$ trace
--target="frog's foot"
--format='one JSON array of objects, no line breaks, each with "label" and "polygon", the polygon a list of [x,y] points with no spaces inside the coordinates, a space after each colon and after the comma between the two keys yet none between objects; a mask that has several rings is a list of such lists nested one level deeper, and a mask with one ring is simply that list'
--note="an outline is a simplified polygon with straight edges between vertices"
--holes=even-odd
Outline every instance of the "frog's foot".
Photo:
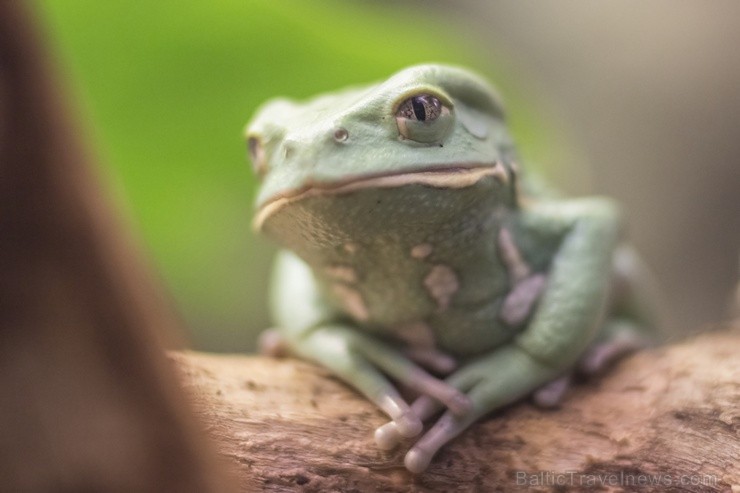
[{"label": "frog's foot", "polygon": [[[402,441],[403,437],[394,421],[390,421],[384,425],[377,428],[374,435],[377,446],[382,450],[390,450],[396,447]],[[421,396],[415,400],[411,407],[412,412],[422,421],[428,419],[445,407],[438,401],[427,396]]]},{"label": "frog's foot", "polygon": [[[397,426],[392,420],[376,429],[375,436],[376,443],[381,450],[390,450],[396,447],[404,438]],[[438,400],[428,395],[422,395],[415,400],[411,406],[412,412],[422,421],[426,421],[446,408],[444,404]],[[463,392],[469,392],[481,379],[480,375],[466,369],[463,371],[457,372],[447,379],[448,383]],[[451,416],[456,415],[448,411]]]},{"label": "frog's foot", "polygon": [[267,329],[260,334],[258,342],[259,353],[266,356],[277,357],[283,357],[288,355],[289,351],[288,346],[285,340],[276,329]]},{"label": "frog's foot", "polygon": [[651,341],[629,322],[614,321],[609,323],[607,339],[594,344],[588,348],[583,356],[579,361],[577,368],[579,372],[587,376],[594,376],[602,373],[622,358],[637,350],[650,346]]},{"label": "frog's foot", "polygon": [[553,408],[559,405],[572,383],[572,374],[568,373],[546,384],[535,391],[532,395],[532,400],[535,405],[542,408]]},{"label": "frog's foot", "polygon": [[[553,378],[553,369],[541,364],[516,347],[505,347],[492,354],[460,369],[447,380],[458,388],[466,390],[473,406],[471,412],[463,416],[457,416],[447,410],[437,421],[412,447],[407,453],[404,461],[407,469],[415,474],[425,470],[438,450],[461,433],[478,419],[492,411],[515,401],[525,396],[531,388],[536,387]],[[411,407],[421,419],[428,419],[442,407],[427,396],[422,396]],[[397,436],[393,433],[392,426],[386,425],[376,432],[376,440],[379,435],[385,445],[390,445]]]},{"label": "frog's foot", "polygon": [[441,402],[456,415],[464,415],[469,412],[471,405],[469,398],[454,386],[433,376],[413,362],[398,350],[368,335],[359,333],[350,327],[337,325],[316,328],[294,343],[294,347],[303,355],[325,366],[342,379],[353,385],[390,416],[399,434],[404,437],[412,437],[418,435],[423,428],[421,420],[390,382],[386,375],[420,395],[428,395]]},{"label": "frog's foot", "polygon": [[406,467],[410,472],[418,474],[425,471],[440,448],[458,435],[473,423],[480,416],[471,416],[461,419],[455,417],[449,413],[445,413],[416,443],[407,453],[404,459],[404,463]]}]

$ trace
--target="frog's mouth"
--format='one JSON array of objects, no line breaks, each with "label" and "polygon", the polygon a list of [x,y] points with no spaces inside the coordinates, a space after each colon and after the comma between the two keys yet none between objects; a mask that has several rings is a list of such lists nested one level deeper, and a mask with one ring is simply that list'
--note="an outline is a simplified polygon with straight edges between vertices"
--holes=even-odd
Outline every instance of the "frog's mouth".
[{"label": "frog's mouth", "polygon": [[310,197],[347,194],[359,190],[381,188],[395,188],[411,185],[422,185],[434,188],[453,189],[469,187],[490,176],[505,185],[509,183],[509,174],[506,167],[501,162],[497,161],[493,163],[465,164],[453,166],[421,168],[413,171],[403,170],[398,172],[355,175],[341,180],[330,182],[309,182],[300,187],[284,191],[266,201],[258,210],[253,222],[254,229],[259,231],[266,220],[282,208],[290,204]]}]

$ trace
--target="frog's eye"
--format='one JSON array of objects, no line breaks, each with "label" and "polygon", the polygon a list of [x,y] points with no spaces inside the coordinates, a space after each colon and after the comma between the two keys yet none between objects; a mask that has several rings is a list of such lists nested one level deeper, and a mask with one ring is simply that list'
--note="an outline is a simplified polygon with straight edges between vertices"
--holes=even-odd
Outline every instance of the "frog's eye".
[{"label": "frog's eye", "polygon": [[449,107],[442,103],[439,98],[431,94],[425,93],[415,95],[406,99],[399,105],[395,115],[400,134],[403,138],[422,143],[440,143],[446,135],[452,121],[452,116]]},{"label": "frog's eye", "polygon": [[427,94],[420,94],[407,99],[401,104],[397,111],[397,117],[401,117],[405,119],[414,120],[422,122],[436,120],[440,115],[443,107],[441,102],[437,97]]},{"label": "frog's eye", "polygon": [[247,140],[248,155],[252,163],[252,167],[255,174],[261,177],[267,172],[263,146],[259,138],[255,136],[249,136]]}]

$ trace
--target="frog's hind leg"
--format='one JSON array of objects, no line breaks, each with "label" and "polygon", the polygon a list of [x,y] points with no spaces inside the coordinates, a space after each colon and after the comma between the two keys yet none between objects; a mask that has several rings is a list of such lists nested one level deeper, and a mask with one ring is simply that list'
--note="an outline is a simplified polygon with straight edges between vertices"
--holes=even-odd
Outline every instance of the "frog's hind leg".
[{"label": "frog's hind leg", "polygon": [[613,319],[607,322],[602,330],[603,335],[588,348],[578,362],[574,371],[570,371],[536,390],[532,395],[532,402],[539,407],[547,409],[557,407],[562,401],[568,390],[573,383],[575,373],[588,378],[602,373],[622,358],[637,350],[641,349],[650,345],[650,341],[644,335],[643,331],[633,323],[628,320]]},{"label": "frog's hind leg", "polygon": [[612,285],[607,318],[593,343],[588,347],[574,369],[540,388],[532,394],[532,402],[541,408],[551,408],[559,405],[574,380],[574,373],[587,377],[595,376],[602,373],[620,359],[637,350],[650,346],[655,338],[656,318],[652,311],[654,293],[653,282],[647,270],[631,248],[625,245],[618,247],[614,257],[612,270],[613,274]]},{"label": "frog's hind leg", "polygon": [[644,329],[628,319],[611,319],[605,323],[599,337],[584,353],[573,370],[537,389],[532,395],[532,402],[540,408],[553,408],[559,405],[576,378],[575,374],[585,377],[591,377],[601,374],[622,358],[637,350],[647,347],[651,344],[650,338],[646,337]]},{"label": "frog's hind leg", "polygon": [[577,370],[587,376],[599,374],[623,357],[637,350],[650,346],[657,339],[658,329],[658,322],[655,310],[657,290],[649,272],[637,255],[629,246],[621,245],[615,253],[613,263],[613,277],[608,317],[594,342],[580,359]]},{"label": "frog's hind leg", "polygon": [[[403,439],[403,435],[394,421],[391,421],[377,428],[374,435],[376,443],[381,450],[390,450],[396,447]],[[411,404],[411,409],[414,413],[421,421],[425,421],[437,414],[445,408],[444,404],[438,400],[428,395],[421,395]],[[463,392],[467,392],[477,384],[479,380],[472,375],[464,375],[454,375],[449,378],[447,382],[455,388]]]}]

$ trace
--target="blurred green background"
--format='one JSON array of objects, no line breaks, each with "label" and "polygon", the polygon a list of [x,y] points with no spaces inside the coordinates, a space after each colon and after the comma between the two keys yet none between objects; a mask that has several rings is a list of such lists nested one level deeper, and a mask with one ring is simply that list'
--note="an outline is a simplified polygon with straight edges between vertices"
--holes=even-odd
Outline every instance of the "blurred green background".
[{"label": "blurred green background", "polygon": [[482,50],[467,28],[454,22],[441,11],[401,4],[351,1],[249,0],[131,2],[122,0],[36,0],[36,4],[55,57],[68,79],[67,87],[94,148],[104,166],[104,173],[119,205],[130,218],[163,277],[198,349],[226,351],[253,350],[257,333],[269,325],[265,308],[271,246],[251,232],[252,201],[256,185],[246,160],[242,129],[259,103],[278,95],[302,98],[348,85],[379,80],[408,65],[432,60],[470,66],[495,80],[507,98],[513,128],[527,158],[565,163],[568,153],[552,126],[547,130],[520,81],[511,80],[504,57]]},{"label": "blurred green background", "polygon": [[348,85],[382,79],[406,65],[428,61],[449,62],[473,68],[497,83],[508,105],[511,125],[528,169],[535,163],[553,184],[571,194],[604,193],[622,202],[629,240],[639,249],[665,289],[669,330],[680,335],[727,316],[726,306],[737,284],[740,246],[740,96],[740,60],[734,48],[740,43],[740,1],[716,0],[710,9],[700,2],[621,0],[539,0],[536,5],[518,0],[212,0],[139,2],[118,0],[33,0],[83,127],[100,160],[109,189],[157,266],[198,348],[225,351],[251,350],[258,332],[269,325],[265,309],[271,246],[251,233],[252,201],[256,185],[246,161],[242,130],[259,103],[278,95],[302,98]]}]

